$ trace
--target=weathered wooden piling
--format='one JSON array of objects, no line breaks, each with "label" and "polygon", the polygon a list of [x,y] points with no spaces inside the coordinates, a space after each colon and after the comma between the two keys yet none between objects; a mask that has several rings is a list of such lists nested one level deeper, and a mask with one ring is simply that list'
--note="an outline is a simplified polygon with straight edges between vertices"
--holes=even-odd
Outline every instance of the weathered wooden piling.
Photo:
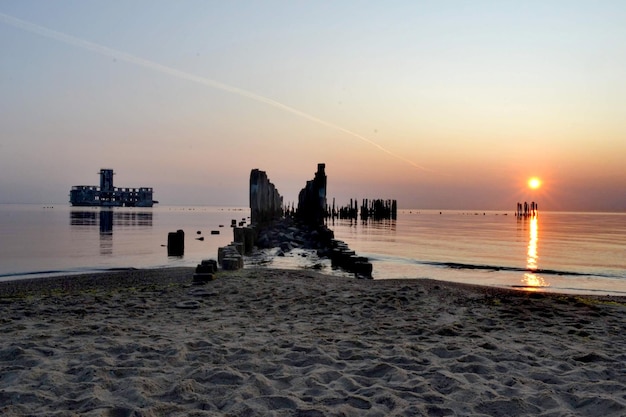
[{"label": "weathered wooden piling", "polygon": [[167,246],[168,256],[184,256],[184,230],[179,230],[177,231],[168,233],[168,241]]},{"label": "weathered wooden piling", "polygon": [[327,178],[325,172],[325,163],[319,163],[318,168],[313,180],[307,181],[306,186],[299,192],[298,205],[296,216],[301,220],[312,225],[322,225],[326,216],[326,194]]},{"label": "weathered wooden piling", "polygon": [[254,247],[256,236],[256,229],[253,225],[248,227],[237,227],[233,229],[233,243],[237,245],[241,245],[242,249],[242,254],[247,255],[251,253]]},{"label": "weathered wooden piling", "polygon": [[245,245],[244,228],[239,227],[235,227],[234,229],[233,227],[233,242],[236,242],[241,244],[243,248],[243,253],[249,252],[248,251],[248,247],[247,249]]},{"label": "weathered wooden piling", "polygon": [[283,199],[274,185],[269,180],[266,173],[257,169],[253,169],[250,174],[249,191],[251,218],[251,223],[262,225],[282,217],[283,213]]}]

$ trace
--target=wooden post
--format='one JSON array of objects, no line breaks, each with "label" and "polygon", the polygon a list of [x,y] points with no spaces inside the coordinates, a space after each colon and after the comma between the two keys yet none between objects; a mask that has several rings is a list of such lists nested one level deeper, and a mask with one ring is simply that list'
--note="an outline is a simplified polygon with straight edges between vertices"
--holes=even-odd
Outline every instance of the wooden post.
[{"label": "wooden post", "polygon": [[168,245],[167,243],[168,256],[184,256],[184,230],[179,230],[176,232],[172,232],[168,233]]}]

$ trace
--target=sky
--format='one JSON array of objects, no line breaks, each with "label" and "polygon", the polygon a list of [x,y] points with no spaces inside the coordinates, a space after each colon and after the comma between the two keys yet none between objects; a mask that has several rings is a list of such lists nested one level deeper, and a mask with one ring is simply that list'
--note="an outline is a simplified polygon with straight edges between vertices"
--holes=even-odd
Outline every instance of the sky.
[{"label": "sky", "polygon": [[[325,163],[328,177],[327,197],[342,206],[352,198],[396,199],[400,208],[480,210],[514,210],[518,201],[537,201],[541,210],[626,211],[626,1],[451,1],[290,1],[136,0],[130,1],[0,0],[0,203],[66,204],[71,185],[98,185],[100,168],[114,168],[116,187],[154,186],[155,197],[162,205],[248,205],[249,172],[256,168],[266,171],[286,202],[297,201],[298,192],[314,175],[318,163]],[[529,178],[540,177],[543,186],[533,191],[526,185]]]}]

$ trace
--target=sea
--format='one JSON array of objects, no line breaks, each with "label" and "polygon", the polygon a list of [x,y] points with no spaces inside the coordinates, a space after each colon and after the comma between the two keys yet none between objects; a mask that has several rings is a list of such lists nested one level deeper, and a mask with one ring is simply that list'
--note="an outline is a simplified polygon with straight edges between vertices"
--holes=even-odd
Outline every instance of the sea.
[{"label": "sea", "polygon": [[[375,221],[329,219],[327,225],[335,232],[335,238],[344,241],[359,255],[367,257],[373,263],[373,279],[405,279],[424,278],[517,289],[525,291],[546,291],[568,293],[626,295],[626,213],[541,212],[532,217],[516,217],[514,211],[485,211],[421,210],[398,210],[398,219]],[[121,269],[196,266],[202,259],[217,258],[217,248],[233,241],[232,225],[249,225],[249,209],[245,207],[208,207],[156,206],[152,208],[88,208],[84,207],[0,204],[0,281],[108,271]],[[318,258],[315,253],[296,249],[282,256],[270,251],[261,266],[281,268],[311,268],[352,280],[351,274],[333,268],[329,260]],[[182,229],[186,235],[184,256],[167,256],[167,235]]]}]

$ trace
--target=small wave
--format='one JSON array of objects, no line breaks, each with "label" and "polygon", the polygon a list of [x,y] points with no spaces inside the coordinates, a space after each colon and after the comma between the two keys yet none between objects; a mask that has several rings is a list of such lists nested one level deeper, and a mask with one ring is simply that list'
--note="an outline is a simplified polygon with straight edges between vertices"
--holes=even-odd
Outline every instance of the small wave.
[{"label": "small wave", "polygon": [[474,264],[469,264],[453,262],[421,261],[416,261],[416,263],[439,267],[443,267],[453,269],[484,270],[497,272],[504,271],[529,273],[547,275],[570,276],[581,276],[618,279],[623,277],[610,274],[605,274],[586,272],[567,271],[563,270],[545,269],[534,269],[514,267],[494,265]]},{"label": "small wave", "polygon": [[48,270],[34,271],[20,272],[0,274],[0,282],[34,278],[44,278],[65,275],[73,275],[93,273],[124,271],[136,270],[138,268],[128,267],[114,267],[112,268],[85,268],[62,270]]},{"label": "small wave", "polygon": [[549,290],[552,292],[558,292],[574,294],[581,294],[604,295],[613,295],[622,296],[626,295],[626,291],[618,290],[612,288],[596,289],[587,287],[583,288],[564,286],[543,286],[521,285],[510,285],[510,287],[515,289],[530,290]]},{"label": "small wave", "polygon": [[5,280],[16,279],[19,277],[23,277],[26,278],[38,275],[48,275],[59,274],[68,272],[69,271],[57,270],[47,270],[43,271],[38,271],[20,272],[12,273],[0,274],[0,280],[5,281]]},{"label": "small wave", "polygon": [[617,275],[585,272],[579,272],[548,269],[533,269],[498,265],[478,264],[443,261],[431,261],[389,256],[383,256],[371,254],[364,254],[372,261],[402,263],[414,264],[453,269],[481,270],[499,272],[516,272],[555,275],[582,276],[587,276],[607,278],[625,278]]}]

